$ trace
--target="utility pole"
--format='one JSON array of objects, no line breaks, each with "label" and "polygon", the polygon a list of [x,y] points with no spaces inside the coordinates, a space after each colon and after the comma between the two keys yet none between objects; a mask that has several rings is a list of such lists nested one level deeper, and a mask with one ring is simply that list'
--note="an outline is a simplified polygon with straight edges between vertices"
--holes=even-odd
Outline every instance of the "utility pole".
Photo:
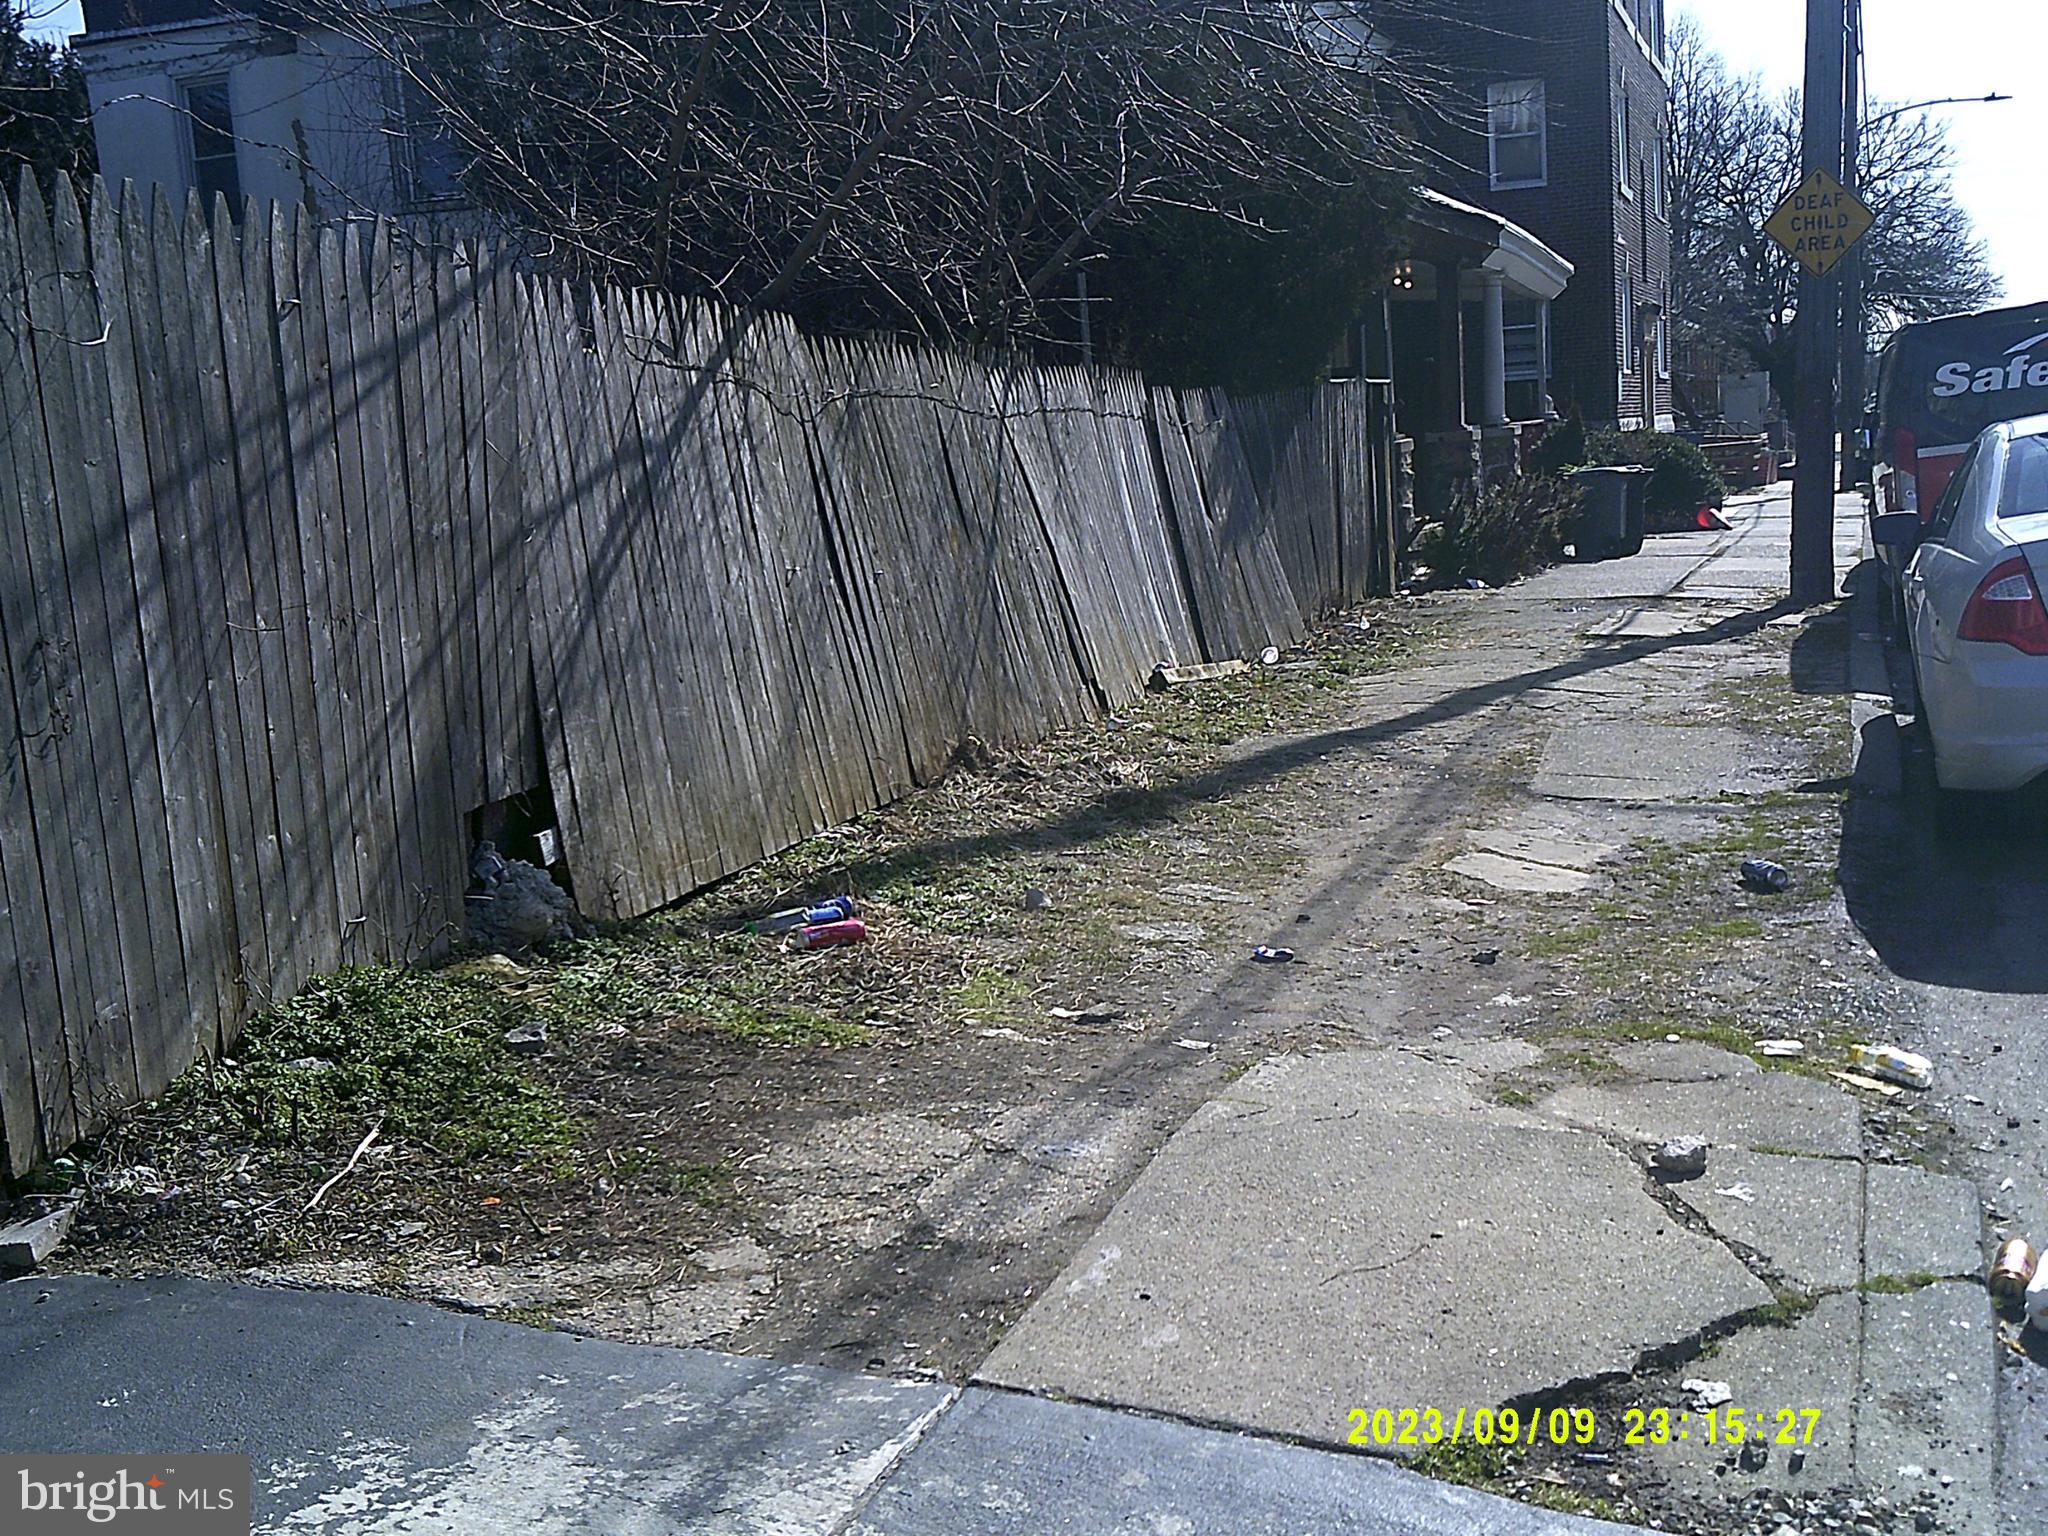
[{"label": "utility pole", "polygon": [[[1863,241],[1859,241],[1842,262],[1841,325],[1841,475],[1839,490],[1856,490],[1856,435],[1860,427],[1867,387],[1868,317],[1864,278]],[[1843,182],[1850,192],[1861,196],[1860,169],[1862,146],[1862,0],[1847,0],[1844,108]]]},{"label": "utility pole", "polygon": [[[1795,324],[1796,376],[1796,466],[1792,512],[1790,590],[1794,602],[1810,607],[1831,600],[1835,594],[1833,547],[1834,460],[1840,303],[1838,278],[1801,271]],[[1802,143],[1803,174],[1823,171],[1838,177],[1842,173],[1847,0],[1807,0],[1807,31]]]}]

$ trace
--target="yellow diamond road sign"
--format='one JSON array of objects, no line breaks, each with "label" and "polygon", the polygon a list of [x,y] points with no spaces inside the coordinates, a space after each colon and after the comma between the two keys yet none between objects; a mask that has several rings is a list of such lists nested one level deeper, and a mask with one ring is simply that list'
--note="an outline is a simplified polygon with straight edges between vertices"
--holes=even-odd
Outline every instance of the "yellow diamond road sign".
[{"label": "yellow diamond road sign", "polygon": [[1817,169],[1782,202],[1765,226],[1766,232],[1814,276],[1826,276],[1870,229],[1875,217],[1872,210],[1830,173]]}]

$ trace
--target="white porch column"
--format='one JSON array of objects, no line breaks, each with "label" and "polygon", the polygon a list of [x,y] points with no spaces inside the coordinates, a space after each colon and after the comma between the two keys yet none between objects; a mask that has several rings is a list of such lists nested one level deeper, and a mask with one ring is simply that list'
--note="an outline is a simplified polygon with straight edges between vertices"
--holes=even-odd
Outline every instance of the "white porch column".
[{"label": "white porch column", "polygon": [[1503,279],[1501,273],[1483,268],[1478,273],[1483,286],[1479,413],[1481,426],[1507,425]]}]

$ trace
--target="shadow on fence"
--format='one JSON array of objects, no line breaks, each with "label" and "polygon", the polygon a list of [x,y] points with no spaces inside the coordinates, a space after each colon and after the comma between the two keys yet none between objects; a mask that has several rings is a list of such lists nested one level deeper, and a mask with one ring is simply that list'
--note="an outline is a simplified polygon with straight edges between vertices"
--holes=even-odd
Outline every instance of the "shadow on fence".
[{"label": "shadow on fence", "polygon": [[963,739],[1012,746],[1127,702],[1161,660],[1225,659],[1296,638],[1319,612],[1390,584],[1395,444],[1385,386],[1341,383],[1251,400],[1155,389],[1116,372],[996,365],[900,343],[803,337],[786,319],[641,292],[577,292],[484,250],[426,251],[389,225],[326,227],[274,207],[210,210],[59,184],[51,206],[26,181],[0,223],[0,710],[12,711],[0,772],[0,1164],[17,1171],[79,1139],[234,1038],[249,1014],[335,965],[427,956],[459,931],[473,815],[507,797],[543,789],[554,804],[580,905],[598,918],[645,912],[939,776]]}]

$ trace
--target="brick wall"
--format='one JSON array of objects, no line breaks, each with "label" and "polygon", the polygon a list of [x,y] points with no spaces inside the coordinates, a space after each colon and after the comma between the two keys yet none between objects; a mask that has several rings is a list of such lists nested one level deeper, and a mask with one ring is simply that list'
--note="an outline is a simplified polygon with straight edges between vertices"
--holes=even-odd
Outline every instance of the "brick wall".
[{"label": "brick wall", "polygon": [[[1408,51],[1426,55],[1448,73],[1451,94],[1442,111],[1423,125],[1434,156],[1430,182],[1448,194],[1497,212],[1527,229],[1575,265],[1575,276],[1552,308],[1552,392],[1561,411],[1576,404],[1593,424],[1644,415],[1643,345],[1625,345],[1624,304],[1632,283],[1638,306],[1662,307],[1668,278],[1669,236],[1654,194],[1668,99],[1666,78],[1651,52],[1661,28],[1660,0],[1602,0],[1440,0],[1435,16],[1409,23],[1399,40]],[[1493,186],[1487,129],[1489,85],[1541,79],[1546,105],[1546,178],[1540,187]],[[1629,105],[1629,193],[1619,169],[1618,105],[1625,86]],[[1658,387],[1656,412],[1670,411],[1668,380]],[[1637,326],[1638,343],[1652,328]]]}]

